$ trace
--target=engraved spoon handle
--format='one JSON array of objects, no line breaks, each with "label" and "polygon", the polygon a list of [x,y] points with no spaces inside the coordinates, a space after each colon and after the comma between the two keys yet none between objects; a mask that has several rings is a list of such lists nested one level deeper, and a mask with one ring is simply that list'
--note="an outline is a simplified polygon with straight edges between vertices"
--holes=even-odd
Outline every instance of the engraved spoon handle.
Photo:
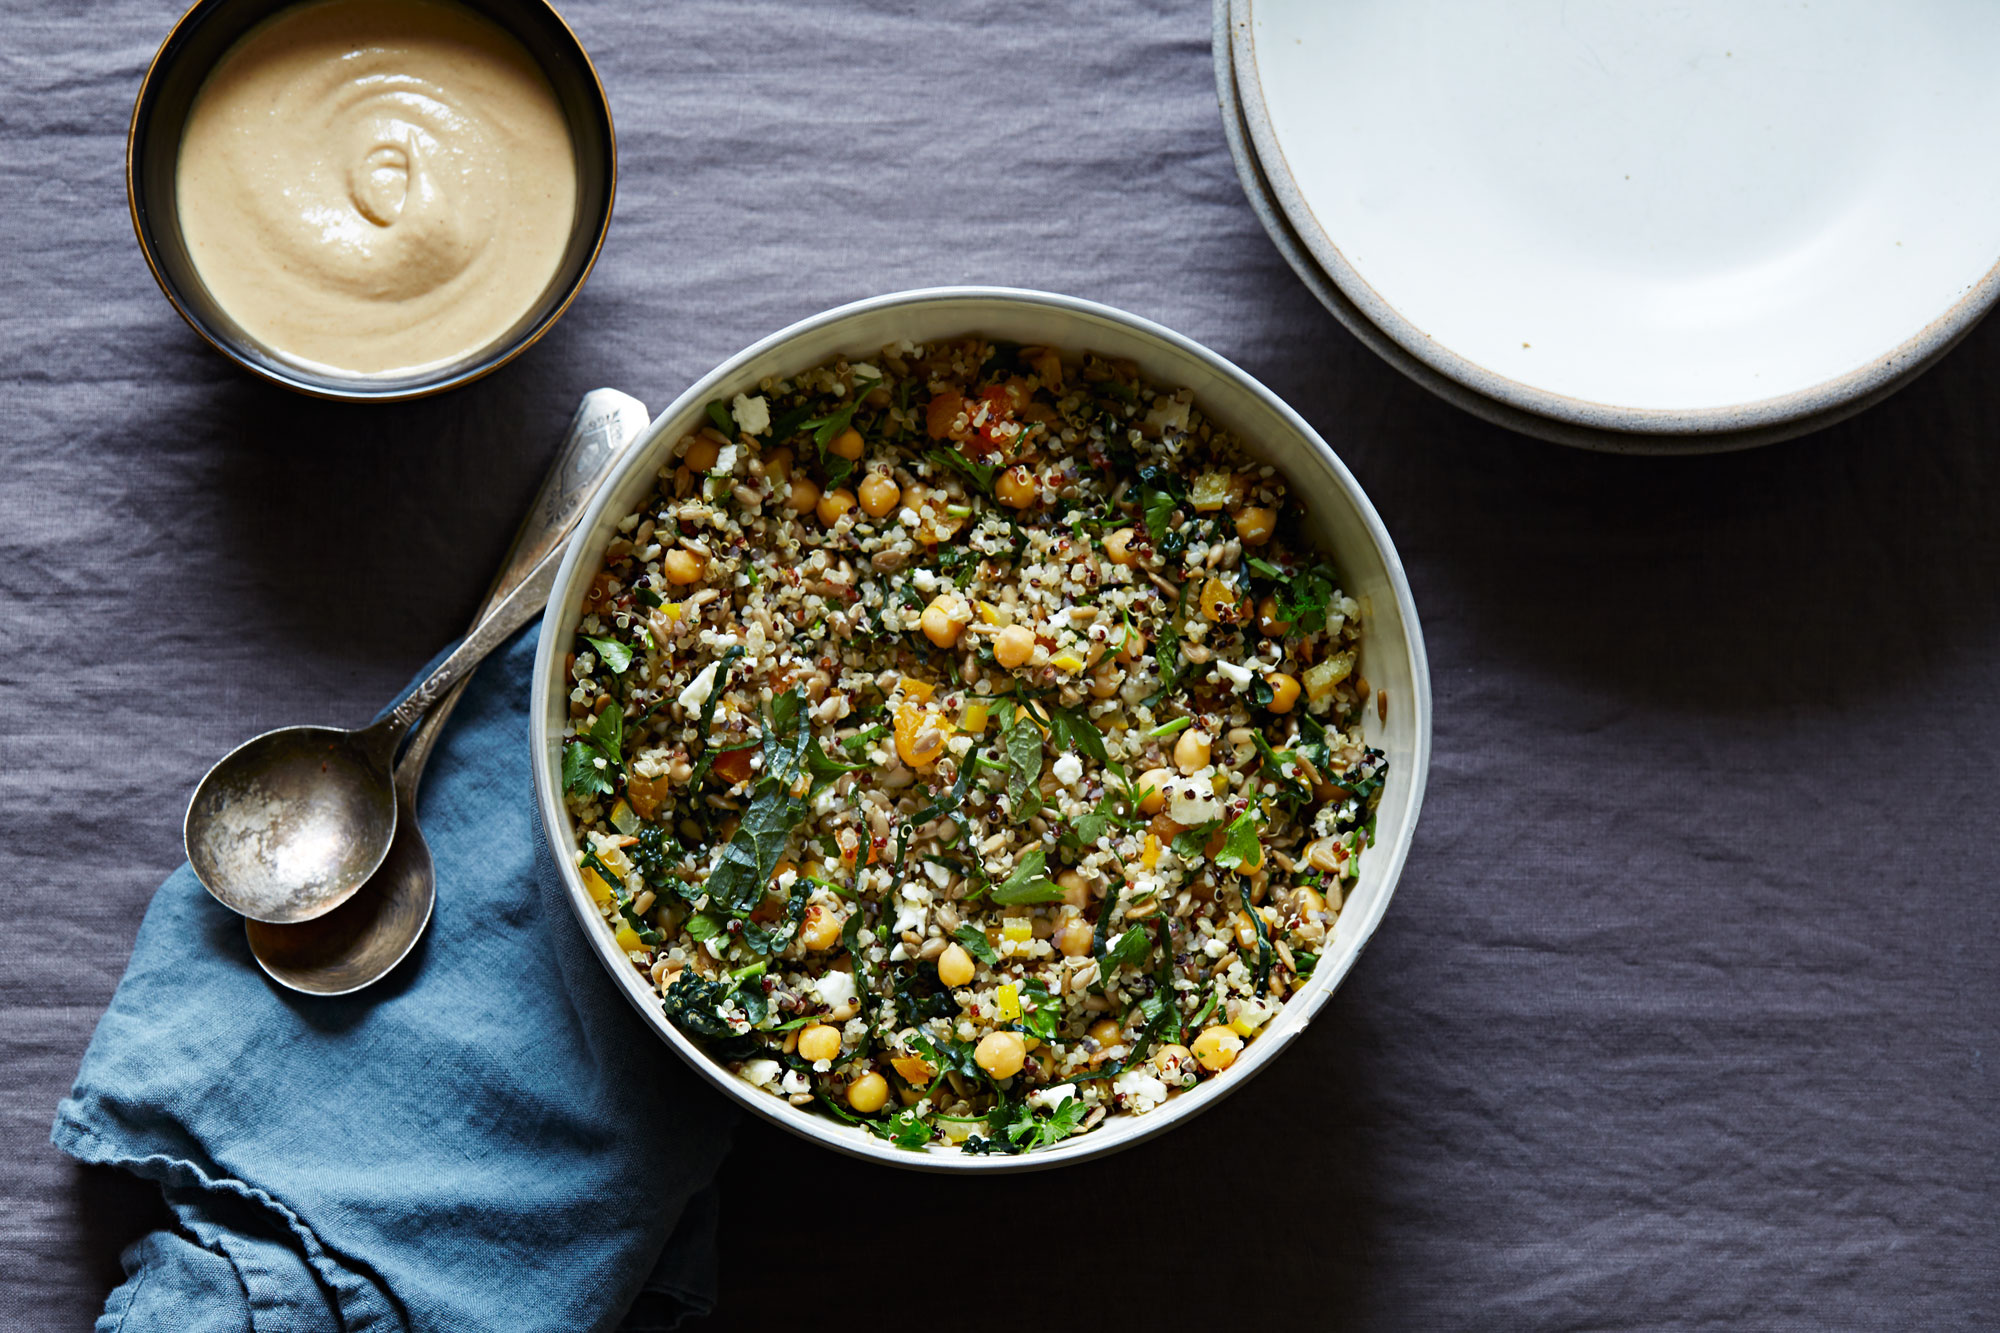
[{"label": "engraved spoon handle", "polygon": [[[642,401],[615,390],[602,387],[585,395],[571,421],[556,456],[513,539],[494,582],[475,617],[475,625],[486,617],[526,579],[545,556],[560,548],[584,510],[630,445],[646,427],[651,417]],[[399,798],[414,807],[418,787],[434,746],[469,681],[462,678],[448,689],[418,726],[394,771]]]}]

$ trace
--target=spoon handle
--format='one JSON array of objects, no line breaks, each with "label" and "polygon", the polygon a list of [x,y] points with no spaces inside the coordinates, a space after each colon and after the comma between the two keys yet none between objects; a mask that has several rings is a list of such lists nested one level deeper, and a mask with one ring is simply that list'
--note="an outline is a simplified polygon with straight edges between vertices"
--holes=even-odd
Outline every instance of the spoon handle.
[{"label": "spoon handle", "polygon": [[[600,388],[585,395],[572,419],[556,455],[474,620],[482,619],[504,599],[549,551],[566,539],[584,509],[630,445],[649,423],[650,415],[642,401],[614,389]],[[413,807],[424,770],[445,725],[469,681],[461,680],[449,689],[415,731],[394,771],[399,798]]]}]

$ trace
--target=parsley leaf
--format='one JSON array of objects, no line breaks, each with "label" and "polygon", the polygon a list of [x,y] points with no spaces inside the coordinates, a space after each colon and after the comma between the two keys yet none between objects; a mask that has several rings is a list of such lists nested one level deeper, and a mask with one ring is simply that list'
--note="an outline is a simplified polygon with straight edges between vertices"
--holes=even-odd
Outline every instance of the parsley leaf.
[{"label": "parsley leaf", "polygon": [[630,647],[614,639],[591,636],[584,636],[596,651],[602,664],[614,674],[621,674],[629,668],[634,656]]},{"label": "parsley leaf", "polygon": [[1004,905],[1061,901],[1065,892],[1044,874],[1046,858],[1044,851],[1038,848],[1024,855],[1006,879],[993,889],[990,896],[993,902]]},{"label": "parsley leaf", "polygon": [[957,470],[965,474],[981,492],[989,496],[993,494],[994,479],[1001,469],[998,465],[977,463],[967,458],[956,449],[932,449],[926,456],[931,461]]},{"label": "parsley leaf", "polygon": [[1227,827],[1223,845],[1214,858],[1214,864],[1223,869],[1236,869],[1246,865],[1255,865],[1262,859],[1259,844],[1259,823],[1253,811],[1246,810]]},{"label": "parsley leaf", "polygon": [[1142,926],[1135,926],[1119,937],[1107,950],[1099,965],[1099,982],[1108,981],[1121,966],[1136,966],[1143,962],[1150,950],[1151,943],[1147,930]]},{"label": "parsley leaf", "polygon": [[609,762],[595,746],[580,740],[569,742],[564,752],[563,777],[565,791],[577,796],[608,795],[615,790],[606,770],[598,767],[599,759]]},{"label": "parsley leaf", "polygon": [[1101,765],[1109,766],[1110,762],[1102,734],[1091,720],[1084,714],[1075,710],[1052,705],[1047,709],[1051,727],[1051,740],[1059,750],[1076,749]]},{"label": "parsley leaf", "polygon": [[977,927],[968,924],[959,927],[952,936],[977,960],[990,966],[999,963],[999,956],[984,932]]},{"label": "parsley leaf", "polygon": [[721,399],[715,399],[706,404],[705,410],[709,419],[725,438],[733,438],[736,433],[736,428],[727,407]]}]

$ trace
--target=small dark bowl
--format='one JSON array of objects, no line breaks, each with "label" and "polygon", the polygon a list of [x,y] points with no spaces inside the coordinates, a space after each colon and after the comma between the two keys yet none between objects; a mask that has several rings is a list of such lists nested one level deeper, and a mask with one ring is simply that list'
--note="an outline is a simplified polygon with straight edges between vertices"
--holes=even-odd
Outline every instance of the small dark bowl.
[{"label": "small dark bowl", "polygon": [[190,108],[206,77],[227,50],[253,26],[299,0],[200,0],[180,19],[155,56],[137,95],[128,136],[127,185],[132,219],[142,252],[164,294],[192,328],[219,351],[252,373],[304,394],[351,401],[393,401],[430,395],[471,382],[504,365],[537,341],[567,309],[587,279],[608,230],[616,187],[616,144],[608,100],[589,57],[569,26],[545,0],[455,0],[507,30],[535,57],[553,88],[571,133],[578,168],[576,217],[561,264],[534,308],[484,348],[459,362],[404,378],[332,375],[308,370],[277,357],[244,331],[210,294],[188,255],[180,227],[176,191],[178,152]]}]

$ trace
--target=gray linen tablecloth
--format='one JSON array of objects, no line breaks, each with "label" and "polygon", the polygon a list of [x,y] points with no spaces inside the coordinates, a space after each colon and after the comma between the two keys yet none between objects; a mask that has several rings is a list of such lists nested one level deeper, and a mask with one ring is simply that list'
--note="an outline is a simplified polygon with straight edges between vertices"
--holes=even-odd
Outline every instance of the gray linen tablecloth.
[{"label": "gray linen tablecloth", "polygon": [[465,621],[580,392],[610,383],[660,406],[722,357],[799,316],[883,290],[968,280],[1045,287],[1129,307],[1218,348],[1298,406],[1354,468],[1401,547],[1429,639],[1437,697],[1435,769],[1413,857],[1383,929],[1339,996],[1280,1064],[1203,1119],[1122,1157],[1054,1174],[968,1184],[864,1167],[748,1122],[724,1178],[722,1327],[769,1327],[824,1300],[850,1317],[993,1328],[1144,1317],[1151,1326],[1440,1328],[1991,1328],[2000,1323],[2000,1137],[1994,1107],[2000,1048],[2000,454],[1994,449],[2000,325],[1988,325],[1910,390],[1846,426],[1752,455],[1681,461],[1590,457],[1507,435],[1454,412],[1388,371],[1311,302],[1263,238],[1235,183],[1211,90],[1208,4],[566,4],[612,93],[623,180],[611,241],[582,300],[543,344],[503,374],[444,399],[381,410],[322,405],[257,385],[208,351],[159,298],[131,239],[121,177],[130,97],[179,0],[7,5],[0,27],[0,1248],[0,1322],[13,1329],[85,1329],[115,1277],[117,1248],[153,1220],[151,1189],[76,1167],[47,1144],[50,1116],[124,964],[147,894],[179,858],[178,819],[189,784],[235,740],[285,721],[361,722]]}]

